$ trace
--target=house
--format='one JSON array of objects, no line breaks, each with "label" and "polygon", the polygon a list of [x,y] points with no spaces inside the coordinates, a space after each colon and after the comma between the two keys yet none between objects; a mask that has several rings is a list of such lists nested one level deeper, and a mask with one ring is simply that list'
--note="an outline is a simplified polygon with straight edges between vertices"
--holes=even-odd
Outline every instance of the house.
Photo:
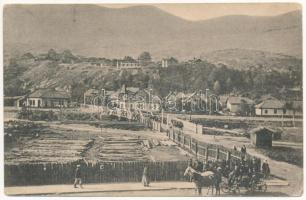
[{"label": "house", "polygon": [[205,111],[205,102],[206,98],[204,94],[200,91],[196,91],[192,93],[174,92],[171,91],[165,98],[165,104],[166,110],[173,111],[187,111],[198,112]]},{"label": "house", "polygon": [[137,88],[133,87],[127,87],[123,86],[119,94],[119,108],[125,110],[125,109],[136,110],[136,109],[156,112],[160,111],[161,107],[161,98],[156,95],[152,90],[142,89]]},{"label": "house", "polygon": [[301,101],[292,101],[286,102],[275,99],[269,99],[262,101],[262,102],[255,106],[255,112],[257,116],[277,116],[281,117],[282,116],[296,116],[298,117],[303,116],[303,102]]},{"label": "house", "polygon": [[269,99],[265,100],[255,106],[255,114],[258,116],[282,116],[288,114],[286,109],[285,108],[285,103],[279,100],[275,99]]},{"label": "house", "polygon": [[303,101],[293,101],[291,102],[292,104],[293,115],[298,117],[302,117],[303,115]]},{"label": "house", "polygon": [[25,96],[18,96],[10,97],[4,96],[4,106],[17,107],[21,107],[25,105]]},{"label": "house", "polygon": [[185,93],[181,92],[175,92],[171,91],[164,99],[165,105],[165,109],[169,111],[178,111],[185,110],[185,101],[187,97],[187,95]]},{"label": "house", "polygon": [[142,110],[150,111],[154,112],[158,112],[161,110],[162,106],[162,101],[160,97],[153,92],[155,91],[148,89],[143,89],[136,93],[135,97],[137,98],[136,105],[135,107]]},{"label": "house", "polygon": [[53,89],[47,88],[43,88],[45,89],[39,89],[30,94],[26,97],[26,106],[30,107],[43,108],[51,108],[68,107],[70,102],[70,94],[64,91],[58,91],[52,88]]},{"label": "house", "polygon": [[174,65],[178,63],[178,62],[175,58],[171,57],[172,58],[163,58],[161,62],[161,66],[162,68],[166,68],[172,65]]},{"label": "house", "polygon": [[99,95],[101,91],[97,89],[94,88],[92,89],[87,90],[84,94],[84,106],[85,104],[89,104],[91,105],[96,97],[99,96]]},{"label": "house", "polygon": [[227,98],[226,104],[226,108],[232,113],[237,113],[245,115],[250,115],[253,111],[252,106],[254,105],[254,101],[250,99],[245,97],[231,96]]},{"label": "house", "polygon": [[117,107],[119,104],[119,96],[120,90],[112,92],[109,96],[109,100],[108,104],[109,102],[108,106],[115,107]]},{"label": "house", "polygon": [[121,61],[119,62],[118,60],[116,66],[118,70],[123,69],[137,69],[141,68],[141,67],[140,63],[136,61],[135,62],[129,61],[131,62]]},{"label": "house", "polygon": [[250,131],[250,135],[251,145],[252,143],[255,147],[266,148],[271,148],[272,146],[273,135],[274,133],[273,131],[265,127],[259,127],[257,128],[253,129]]},{"label": "house", "polygon": [[119,89],[118,98],[118,107],[123,110],[130,109],[134,109],[133,104],[133,99],[135,95],[139,90],[139,88],[135,87],[126,87],[124,84],[120,90]]},{"label": "house", "polygon": [[166,110],[168,111],[172,111],[176,110],[176,92],[172,91],[170,91],[168,95],[164,97],[164,105]]},{"label": "house", "polygon": [[220,95],[219,98],[219,103],[220,107],[224,109],[225,108],[227,107],[227,101],[229,97],[230,96],[224,95]]},{"label": "house", "polygon": [[204,111],[205,111],[205,102],[206,98],[204,94],[199,91],[197,91],[190,94],[187,94],[185,99],[184,100],[184,106],[187,111],[197,112]]}]

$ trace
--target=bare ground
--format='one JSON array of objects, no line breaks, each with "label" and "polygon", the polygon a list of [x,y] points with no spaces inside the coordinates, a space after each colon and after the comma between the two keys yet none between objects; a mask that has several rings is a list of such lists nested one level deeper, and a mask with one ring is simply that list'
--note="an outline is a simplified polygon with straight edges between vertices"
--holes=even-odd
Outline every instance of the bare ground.
[{"label": "bare ground", "polygon": [[5,163],[22,163],[45,162],[69,162],[84,158],[89,161],[126,161],[149,160],[158,161],[167,160],[187,160],[189,154],[179,149],[176,144],[168,140],[168,138],[161,133],[148,130],[144,130],[136,131],[107,128],[100,129],[90,125],[82,124],[71,124],[49,123],[39,136],[34,138],[20,138],[17,144],[13,147],[6,150],[5,155]]}]

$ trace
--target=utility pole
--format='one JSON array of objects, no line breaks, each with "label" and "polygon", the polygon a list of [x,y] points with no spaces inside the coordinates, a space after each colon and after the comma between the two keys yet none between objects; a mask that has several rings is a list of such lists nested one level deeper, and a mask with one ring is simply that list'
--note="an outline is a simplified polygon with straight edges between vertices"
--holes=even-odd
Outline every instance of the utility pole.
[{"label": "utility pole", "polygon": [[216,103],[215,101],[216,104],[216,112],[218,112],[218,100],[216,96],[215,99]]},{"label": "utility pole", "polygon": [[213,113],[212,112],[212,100],[213,99],[209,98],[210,103],[210,107],[209,114]]},{"label": "utility pole", "polygon": [[208,109],[208,94],[209,90],[210,89],[206,88],[206,101],[205,105],[206,104],[205,108],[206,108],[205,110],[207,113]]}]

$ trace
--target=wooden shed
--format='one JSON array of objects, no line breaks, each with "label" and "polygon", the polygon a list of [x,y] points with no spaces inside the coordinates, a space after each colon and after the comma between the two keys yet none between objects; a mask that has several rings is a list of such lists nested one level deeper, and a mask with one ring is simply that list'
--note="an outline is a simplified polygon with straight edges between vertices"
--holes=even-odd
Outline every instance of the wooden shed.
[{"label": "wooden shed", "polygon": [[251,142],[254,146],[262,148],[271,148],[272,146],[273,135],[274,133],[272,130],[265,127],[257,127],[259,128],[252,129],[250,132],[250,136]]}]

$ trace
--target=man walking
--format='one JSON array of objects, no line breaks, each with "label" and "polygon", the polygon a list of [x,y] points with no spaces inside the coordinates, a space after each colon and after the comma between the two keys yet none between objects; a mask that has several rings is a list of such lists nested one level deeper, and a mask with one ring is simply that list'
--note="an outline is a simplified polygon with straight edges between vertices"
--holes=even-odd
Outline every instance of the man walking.
[{"label": "man walking", "polygon": [[142,178],[142,182],[144,186],[145,187],[149,187],[150,182],[149,178],[148,167],[146,166],[145,165]]},{"label": "man walking", "polygon": [[74,188],[77,188],[77,184],[79,184],[81,189],[82,187],[83,189],[82,184],[82,176],[81,172],[80,165],[77,165],[77,167],[75,171],[75,175]]}]

